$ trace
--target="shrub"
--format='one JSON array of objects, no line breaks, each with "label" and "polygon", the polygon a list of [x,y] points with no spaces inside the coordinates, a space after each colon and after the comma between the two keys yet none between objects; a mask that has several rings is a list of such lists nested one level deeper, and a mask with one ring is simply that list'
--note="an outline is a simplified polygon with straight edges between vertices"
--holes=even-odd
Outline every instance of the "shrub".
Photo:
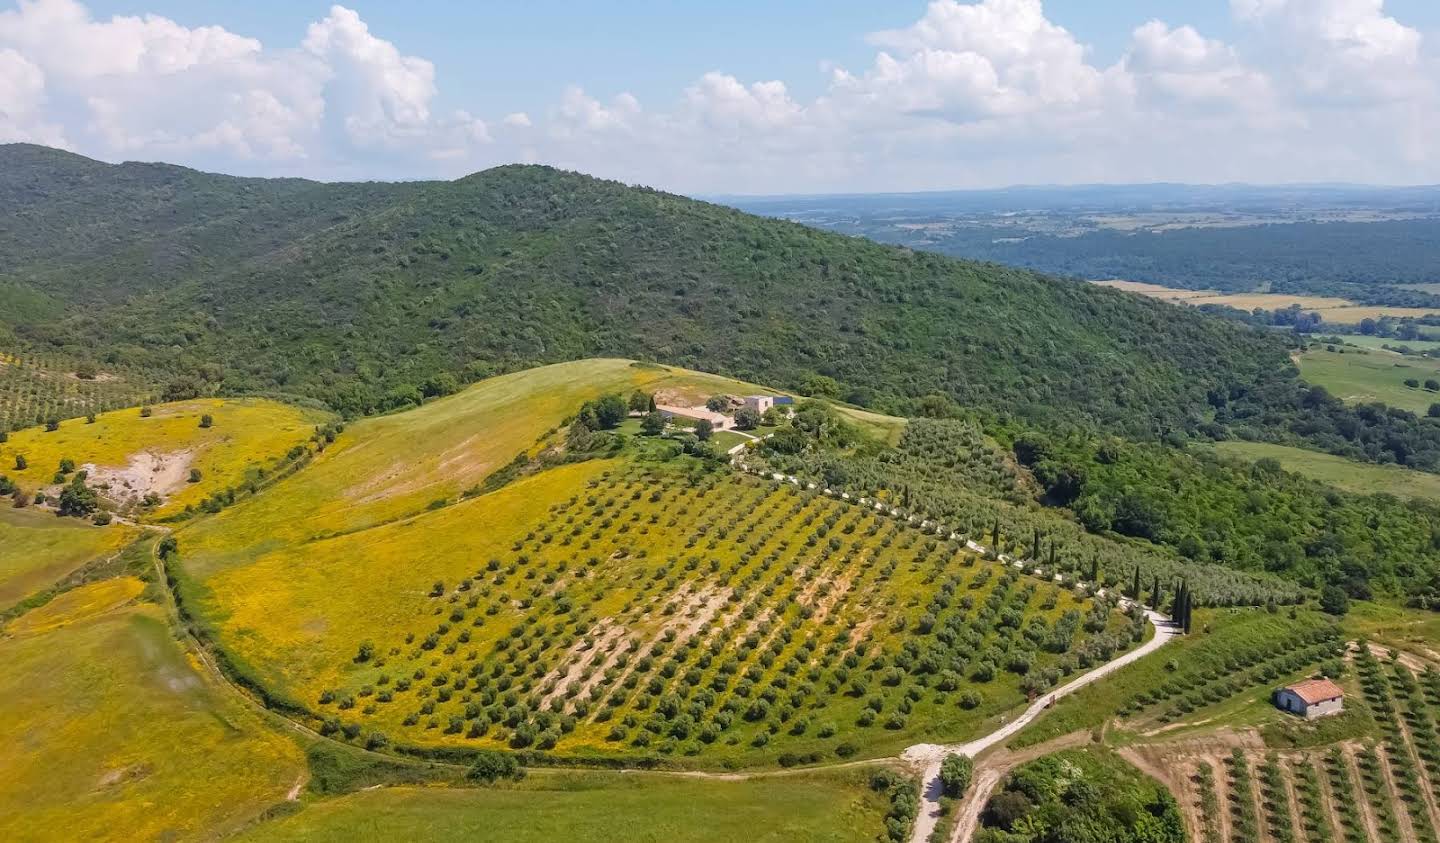
[{"label": "shrub", "polygon": [[524,770],[515,756],[502,752],[490,750],[480,750],[475,753],[475,760],[466,775],[470,779],[487,783],[492,783],[503,778],[518,780],[524,778]]},{"label": "shrub", "polygon": [[946,795],[955,798],[961,797],[968,787],[973,774],[973,760],[967,756],[955,753],[951,753],[946,756],[942,763],[940,774],[941,781]]}]

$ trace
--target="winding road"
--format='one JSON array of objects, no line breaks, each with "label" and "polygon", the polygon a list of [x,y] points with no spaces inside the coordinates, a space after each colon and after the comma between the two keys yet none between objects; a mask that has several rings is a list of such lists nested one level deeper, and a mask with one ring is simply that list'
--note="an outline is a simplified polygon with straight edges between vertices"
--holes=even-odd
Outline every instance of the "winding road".
[{"label": "winding road", "polygon": [[1150,640],[1039,698],[1020,715],[993,732],[969,742],[957,744],[920,744],[909,747],[901,754],[904,760],[923,767],[920,808],[911,837],[912,843],[927,843],[940,819],[940,799],[943,790],[940,778],[940,768],[945,757],[952,753],[975,757],[987,750],[1003,743],[1030,723],[1056,701],[1156,651],[1181,632],[1168,617],[1147,609],[1144,614],[1155,629],[1155,634]]}]

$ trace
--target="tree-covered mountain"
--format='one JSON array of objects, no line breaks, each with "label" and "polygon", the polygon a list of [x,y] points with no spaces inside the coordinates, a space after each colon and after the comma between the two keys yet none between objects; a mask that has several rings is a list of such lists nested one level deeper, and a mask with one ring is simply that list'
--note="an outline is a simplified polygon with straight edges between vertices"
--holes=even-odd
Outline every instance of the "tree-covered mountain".
[{"label": "tree-covered mountain", "polygon": [[829,390],[860,404],[913,414],[943,399],[1019,418],[1086,421],[1138,435],[1197,428],[1212,412],[1206,395],[1238,389],[1289,366],[1280,342],[1253,330],[1162,303],[1023,271],[875,244],[643,188],[535,166],[504,166],[451,182],[341,184],[234,178],[156,164],[110,165],[38,146],[0,146],[0,286],[0,317],[27,346],[141,368],[180,392],[276,391],[313,397],[352,414],[398,406],[488,372],[597,354],[648,358],[800,389]]}]

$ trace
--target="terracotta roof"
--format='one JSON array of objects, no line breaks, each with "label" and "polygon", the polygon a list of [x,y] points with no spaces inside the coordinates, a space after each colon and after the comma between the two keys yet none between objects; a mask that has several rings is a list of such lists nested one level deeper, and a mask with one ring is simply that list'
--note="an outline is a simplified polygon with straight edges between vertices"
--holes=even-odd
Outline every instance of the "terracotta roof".
[{"label": "terracotta roof", "polygon": [[1310,679],[1286,686],[1286,690],[1293,692],[1307,704],[1314,704],[1343,697],[1344,692],[1336,683],[1328,679]]}]

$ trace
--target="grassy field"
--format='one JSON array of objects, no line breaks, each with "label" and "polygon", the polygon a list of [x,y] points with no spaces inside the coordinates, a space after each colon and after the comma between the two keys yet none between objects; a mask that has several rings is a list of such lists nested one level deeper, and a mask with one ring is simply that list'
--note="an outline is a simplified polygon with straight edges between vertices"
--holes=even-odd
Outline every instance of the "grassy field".
[{"label": "grassy field", "polygon": [[0,838],[11,840],[149,839],[210,838],[240,826],[280,800],[303,773],[305,759],[296,744],[259,723],[248,709],[239,709],[216,695],[177,647],[155,605],[114,608],[137,583],[122,583],[104,582],[83,587],[39,610],[37,620],[11,626],[11,636],[0,642],[0,782]]},{"label": "grassy field", "polygon": [[1345,458],[1299,448],[1268,443],[1229,441],[1215,444],[1221,454],[1251,461],[1267,458],[1277,460],[1283,468],[1344,490],[1364,494],[1383,492],[1406,498],[1440,499],[1440,475],[1416,471],[1397,466],[1385,466],[1353,461]]},{"label": "grassy field", "polygon": [[741,840],[766,841],[873,841],[882,833],[885,802],[865,786],[863,771],[840,774],[789,776],[743,781],[703,780],[600,773],[533,774],[519,787],[480,790],[397,788],[358,793],[305,807],[297,814],[256,826],[239,839],[259,841],[444,841],[462,839],[502,840],[517,843],[560,840],[584,843],[619,840],[646,842]]},{"label": "grassy field", "polygon": [[145,583],[136,577],[122,576],[99,581],[69,590],[44,605],[28,611],[4,627],[5,633],[12,636],[30,636],[89,620],[116,610],[135,600],[145,590]]},{"label": "grassy field", "polygon": [[73,519],[61,519],[51,513],[32,510],[18,510],[8,505],[0,505],[0,595],[0,610],[33,593],[44,589],[90,561],[110,556],[135,538],[138,530],[117,524],[101,528]]},{"label": "grassy field", "polygon": [[1440,392],[1406,386],[1404,380],[1415,379],[1421,383],[1430,378],[1440,379],[1440,362],[1413,358],[1401,358],[1385,352],[1347,351],[1329,351],[1316,347],[1299,355],[1300,374],[1305,380],[1324,387],[1334,395],[1352,403],[1375,401],[1421,414],[1426,413],[1430,404],[1440,401]]},{"label": "grassy field", "polygon": [[1348,636],[1355,638],[1363,638],[1392,647],[1418,652],[1428,658],[1440,661],[1440,613],[1425,610],[1408,608],[1393,604],[1363,601],[1354,603],[1345,618],[1344,627]]},{"label": "grassy field", "polygon": [[1197,306],[1208,304],[1222,305],[1243,310],[1279,310],[1298,305],[1306,311],[1319,313],[1324,321],[1335,324],[1357,324],[1367,318],[1392,317],[1417,317],[1437,312],[1421,308],[1363,305],[1343,298],[1286,294],[1260,293],[1222,293],[1212,290],[1192,290],[1139,282],[1113,280],[1094,283],[1167,301]]},{"label": "grassy field", "polygon": [[1440,348],[1440,342],[1419,340],[1402,340],[1391,337],[1385,337],[1358,335],[1346,335],[1341,338],[1346,345],[1351,345],[1370,350],[1383,351],[1387,345],[1393,348],[1407,348],[1415,352],[1431,351]]},{"label": "grassy field", "polygon": [[[246,479],[248,471],[270,466],[293,446],[305,443],[325,415],[262,399],[199,399],[153,406],[147,418],[136,407],[100,414],[93,424],[81,419],[67,419],[54,432],[36,427],[12,434],[8,442],[0,445],[0,470],[28,492],[56,489],[55,476],[62,458],[90,471],[87,482],[123,509],[132,509],[134,501],[153,489],[164,501],[145,514],[158,518],[200,503],[211,494]],[[212,416],[212,427],[200,427],[202,415]],[[17,469],[16,456],[23,456],[29,467]],[[192,468],[200,472],[198,481],[189,481]]]}]

